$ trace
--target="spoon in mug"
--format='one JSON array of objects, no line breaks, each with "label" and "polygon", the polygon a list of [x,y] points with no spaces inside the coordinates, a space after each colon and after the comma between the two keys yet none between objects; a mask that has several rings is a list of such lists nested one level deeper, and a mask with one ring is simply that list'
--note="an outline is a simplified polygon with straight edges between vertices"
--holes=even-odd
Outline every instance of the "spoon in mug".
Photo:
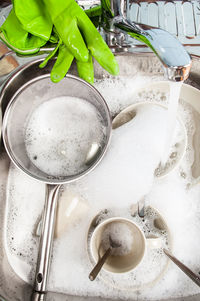
[{"label": "spoon in mug", "polygon": [[104,254],[99,260],[89,275],[89,279],[92,281],[95,280],[101,269],[108,258],[111,254],[113,249],[116,248],[122,247],[121,246],[121,245],[115,241],[113,240],[112,239],[110,235],[109,236],[109,240],[110,246]]}]

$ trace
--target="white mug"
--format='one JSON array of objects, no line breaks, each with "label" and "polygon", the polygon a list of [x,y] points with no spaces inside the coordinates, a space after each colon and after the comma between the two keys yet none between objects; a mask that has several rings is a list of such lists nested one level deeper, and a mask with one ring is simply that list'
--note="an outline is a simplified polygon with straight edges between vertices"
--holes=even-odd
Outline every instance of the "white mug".
[{"label": "white mug", "polygon": [[109,272],[116,273],[125,273],[130,271],[136,268],[140,264],[144,257],[147,248],[154,249],[162,247],[162,239],[157,237],[146,238],[142,230],[132,221],[126,218],[118,217],[114,217],[105,220],[97,226],[92,234],[89,247],[92,258],[95,263],[100,259],[106,251],[102,244],[102,236],[107,227],[112,223],[120,223],[125,224],[129,227],[127,229],[132,236],[131,248],[130,248],[129,252],[123,255],[122,254],[118,255],[111,254],[104,265],[103,269]]}]

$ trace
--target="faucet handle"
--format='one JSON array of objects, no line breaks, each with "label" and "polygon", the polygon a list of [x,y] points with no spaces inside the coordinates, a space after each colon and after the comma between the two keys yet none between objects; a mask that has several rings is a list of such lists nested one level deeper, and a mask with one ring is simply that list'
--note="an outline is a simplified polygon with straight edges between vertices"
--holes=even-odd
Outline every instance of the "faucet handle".
[{"label": "faucet handle", "polygon": [[164,68],[165,74],[168,80],[177,81],[182,81],[188,78],[189,73],[191,66],[191,58],[181,43],[172,35],[168,32],[162,29],[139,23],[133,22],[127,20],[127,0],[101,0],[102,6],[102,26],[105,31],[106,41],[111,48],[117,45],[119,49],[124,51],[124,45],[128,50],[129,45],[125,43],[123,46],[123,41],[125,41],[127,36],[129,36],[145,43],[157,56],[160,60]]}]

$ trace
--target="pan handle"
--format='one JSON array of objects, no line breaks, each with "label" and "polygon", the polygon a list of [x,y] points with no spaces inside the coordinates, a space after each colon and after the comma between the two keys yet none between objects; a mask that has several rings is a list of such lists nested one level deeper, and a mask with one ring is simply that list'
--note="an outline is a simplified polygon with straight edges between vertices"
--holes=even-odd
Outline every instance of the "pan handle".
[{"label": "pan handle", "polygon": [[54,233],[56,216],[59,190],[62,185],[54,185],[46,184],[46,196],[44,209],[42,223],[42,229],[40,239],[38,255],[36,271],[35,277],[34,292],[45,293],[46,291],[50,261],[51,252]]}]

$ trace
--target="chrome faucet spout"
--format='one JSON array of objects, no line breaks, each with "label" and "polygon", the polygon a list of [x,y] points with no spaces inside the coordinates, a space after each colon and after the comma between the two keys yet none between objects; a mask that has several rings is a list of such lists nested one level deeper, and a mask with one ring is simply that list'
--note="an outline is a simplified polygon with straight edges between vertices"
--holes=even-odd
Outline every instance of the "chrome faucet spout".
[{"label": "chrome faucet spout", "polygon": [[[102,0],[102,25],[108,37],[110,35],[116,38],[120,36],[120,33],[131,36],[131,37],[143,42],[150,48],[151,48],[160,60],[164,68],[164,72],[166,76],[169,80],[176,81],[182,81],[188,78],[189,73],[191,66],[191,58],[190,56],[180,42],[172,35],[168,32],[159,28],[149,26],[144,24],[132,22],[127,19],[127,4],[125,0]],[[118,46],[119,44],[119,37],[118,39]]]}]

